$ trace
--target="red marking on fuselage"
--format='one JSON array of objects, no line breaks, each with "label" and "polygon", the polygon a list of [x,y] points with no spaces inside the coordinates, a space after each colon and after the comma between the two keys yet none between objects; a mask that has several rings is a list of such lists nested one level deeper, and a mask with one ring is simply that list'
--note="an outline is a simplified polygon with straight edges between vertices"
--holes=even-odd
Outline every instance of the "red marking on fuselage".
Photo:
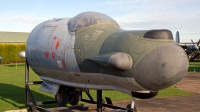
[{"label": "red marking on fuselage", "polygon": [[60,45],[60,41],[59,39],[56,43],[56,48],[57,50]]},{"label": "red marking on fuselage", "polygon": [[61,41],[63,40],[58,38],[55,36],[54,35],[51,47],[51,51],[52,49],[56,49],[57,50],[58,49],[60,45],[60,41]]},{"label": "red marking on fuselage", "polygon": [[46,57],[48,60],[49,53],[50,52],[45,52]]},{"label": "red marking on fuselage", "polygon": [[55,36],[54,35],[52,43],[51,48],[52,49],[54,41],[58,38]]},{"label": "red marking on fuselage", "polygon": [[66,68],[66,64],[64,60],[62,60],[63,67]]},{"label": "red marking on fuselage", "polygon": [[53,52],[52,55],[52,59],[55,59],[56,54]]},{"label": "red marking on fuselage", "polygon": [[53,40],[56,40],[58,38],[55,36],[54,35]]}]

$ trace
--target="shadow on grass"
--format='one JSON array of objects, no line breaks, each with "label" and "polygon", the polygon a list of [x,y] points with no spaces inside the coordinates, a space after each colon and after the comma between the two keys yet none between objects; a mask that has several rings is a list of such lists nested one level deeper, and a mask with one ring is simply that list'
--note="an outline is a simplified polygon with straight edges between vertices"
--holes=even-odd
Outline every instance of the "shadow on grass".
[{"label": "shadow on grass", "polygon": [[[25,106],[25,88],[22,88],[14,85],[8,84],[0,83],[0,100],[4,100],[3,101],[12,105],[15,107],[19,108],[20,109],[27,107]],[[46,96],[40,93],[36,92],[32,90],[31,91],[33,95],[36,99],[37,102],[39,98],[40,101],[53,100],[55,100],[52,97]],[[29,99],[29,103],[31,101],[30,97]],[[21,105],[23,105],[24,103],[24,106]]]}]

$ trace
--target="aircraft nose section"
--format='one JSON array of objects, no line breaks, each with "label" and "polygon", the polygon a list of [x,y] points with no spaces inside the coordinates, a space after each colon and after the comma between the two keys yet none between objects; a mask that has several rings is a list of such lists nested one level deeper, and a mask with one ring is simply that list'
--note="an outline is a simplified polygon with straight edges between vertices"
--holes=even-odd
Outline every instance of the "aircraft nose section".
[{"label": "aircraft nose section", "polygon": [[152,51],[144,57],[136,67],[134,71],[134,77],[137,83],[146,89],[157,91],[166,88],[175,84],[181,80],[185,75],[187,73],[188,67],[188,59],[186,54],[184,50],[179,46],[174,43],[170,43],[163,46],[159,47]]}]

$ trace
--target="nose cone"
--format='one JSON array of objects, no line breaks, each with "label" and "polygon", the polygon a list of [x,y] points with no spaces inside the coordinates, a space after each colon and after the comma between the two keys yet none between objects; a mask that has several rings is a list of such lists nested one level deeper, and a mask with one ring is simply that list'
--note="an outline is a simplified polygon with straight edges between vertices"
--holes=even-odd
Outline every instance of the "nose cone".
[{"label": "nose cone", "polygon": [[188,67],[188,59],[186,54],[184,50],[179,46],[174,43],[170,43],[163,46],[159,47],[152,51],[143,58],[139,63],[134,70],[134,74],[133,76],[138,84],[145,88],[149,90],[156,91],[166,88],[173,85],[180,81],[185,75],[187,73]]}]

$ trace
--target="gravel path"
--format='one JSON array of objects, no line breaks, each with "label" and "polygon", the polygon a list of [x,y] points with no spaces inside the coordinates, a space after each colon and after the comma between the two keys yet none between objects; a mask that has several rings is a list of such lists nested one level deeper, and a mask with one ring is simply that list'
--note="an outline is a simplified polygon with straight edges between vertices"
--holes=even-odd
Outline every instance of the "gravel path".
[{"label": "gravel path", "polygon": [[[167,98],[155,98],[142,100],[138,99],[136,101],[136,107],[138,112],[200,112],[200,73],[190,73],[192,74],[187,74],[184,79],[179,82],[178,84],[174,85],[176,87],[183,90],[194,93],[194,95],[192,96],[171,97]],[[114,102],[114,105],[125,107],[131,102],[129,101],[122,101],[118,102]],[[58,112],[80,112],[73,109],[72,110],[67,109],[66,111],[65,109]]]},{"label": "gravel path", "polygon": [[[176,87],[185,91],[191,92],[195,94],[194,96],[173,97],[165,98],[155,98],[143,100],[136,100],[136,107],[138,111],[139,112],[200,112],[200,73],[190,73],[185,76],[183,80],[181,80],[178,84],[174,85]],[[122,102],[115,102],[116,105],[126,106],[131,101],[124,101]]]}]

